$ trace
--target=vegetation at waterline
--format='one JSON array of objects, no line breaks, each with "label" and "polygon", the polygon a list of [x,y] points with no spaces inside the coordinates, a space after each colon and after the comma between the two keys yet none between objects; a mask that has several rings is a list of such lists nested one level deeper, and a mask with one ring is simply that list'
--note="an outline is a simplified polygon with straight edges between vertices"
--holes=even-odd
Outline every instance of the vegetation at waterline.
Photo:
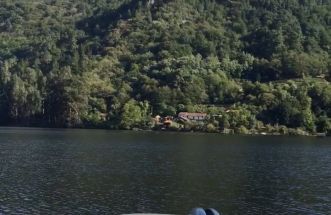
[{"label": "vegetation at waterline", "polygon": [[[28,1],[14,0],[1,0],[0,5],[0,125],[17,125],[69,127],[137,128],[149,128],[151,115],[175,115],[181,111],[198,111],[221,117],[211,117],[204,127],[208,130],[232,129],[242,133],[262,128],[278,129],[282,131],[297,130],[304,132],[327,132],[331,130],[331,88],[330,84],[331,62],[331,0],[142,0],[32,0]],[[226,112],[229,108],[236,111]]]}]

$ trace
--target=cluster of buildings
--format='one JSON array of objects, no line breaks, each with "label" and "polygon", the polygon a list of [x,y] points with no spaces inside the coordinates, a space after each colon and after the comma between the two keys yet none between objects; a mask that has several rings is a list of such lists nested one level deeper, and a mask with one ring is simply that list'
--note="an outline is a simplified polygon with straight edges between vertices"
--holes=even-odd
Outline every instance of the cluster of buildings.
[{"label": "cluster of buildings", "polygon": [[158,115],[154,118],[155,124],[159,126],[169,127],[170,126],[174,123],[177,122],[201,122],[206,120],[208,116],[206,113],[202,113],[184,112],[180,112],[176,117],[170,116],[162,117]]}]

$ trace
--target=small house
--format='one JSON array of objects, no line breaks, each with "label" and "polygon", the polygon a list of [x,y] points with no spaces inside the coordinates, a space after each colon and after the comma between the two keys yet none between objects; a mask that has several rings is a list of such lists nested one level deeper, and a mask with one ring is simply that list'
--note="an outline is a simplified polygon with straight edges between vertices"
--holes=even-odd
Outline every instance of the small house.
[{"label": "small house", "polygon": [[156,115],[154,119],[156,123],[160,123],[161,121],[161,116],[160,115]]},{"label": "small house", "polygon": [[198,121],[203,121],[207,118],[207,114],[205,113],[195,113],[185,112],[181,112],[178,114],[178,118],[186,121],[191,121],[189,120]]},{"label": "small house", "polygon": [[168,116],[164,118],[163,123],[165,126],[171,126],[171,125],[173,122],[173,117],[169,116]]}]

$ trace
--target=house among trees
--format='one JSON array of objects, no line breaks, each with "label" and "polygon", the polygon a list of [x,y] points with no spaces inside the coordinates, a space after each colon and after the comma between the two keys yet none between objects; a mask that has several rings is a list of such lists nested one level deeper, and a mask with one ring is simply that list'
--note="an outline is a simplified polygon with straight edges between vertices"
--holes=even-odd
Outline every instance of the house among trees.
[{"label": "house among trees", "polygon": [[178,114],[178,118],[183,120],[186,121],[194,120],[195,121],[204,121],[206,119],[207,115],[206,113],[195,113],[185,112],[181,112]]}]

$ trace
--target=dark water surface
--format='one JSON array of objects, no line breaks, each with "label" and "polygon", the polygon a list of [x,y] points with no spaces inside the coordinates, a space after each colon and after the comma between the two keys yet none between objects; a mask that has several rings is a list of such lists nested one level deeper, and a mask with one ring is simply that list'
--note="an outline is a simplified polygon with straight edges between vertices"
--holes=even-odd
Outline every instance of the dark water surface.
[{"label": "dark water surface", "polygon": [[197,206],[218,208],[225,214],[303,214],[331,214],[331,139],[325,138],[290,137],[256,137],[224,136],[207,134],[151,133],[120,132],[93,130],[54,130],[4,128],[0,130],[0,214],[118,214],[132,212],[151,212],[185,214],[191,208]]}]

